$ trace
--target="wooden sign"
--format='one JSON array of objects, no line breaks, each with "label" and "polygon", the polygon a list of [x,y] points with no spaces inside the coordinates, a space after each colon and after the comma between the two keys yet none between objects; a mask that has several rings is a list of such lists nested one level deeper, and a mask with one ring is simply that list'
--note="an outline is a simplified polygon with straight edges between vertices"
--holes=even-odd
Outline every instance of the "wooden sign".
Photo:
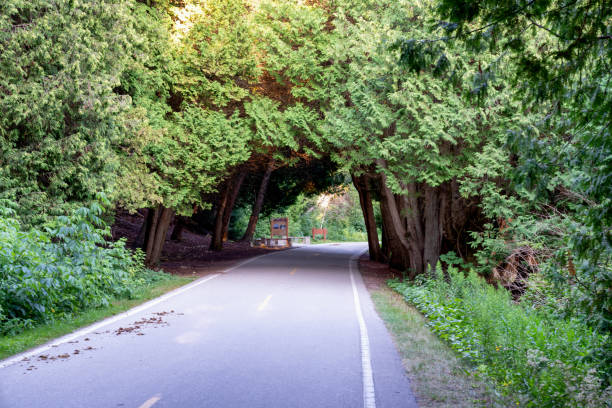
[{"label": "wooden sign", "polygon": [[327,230],[326,228],[312,228],[312,238],[315,239],[316,239],[316,235],[323,235],[323,239],[326,240]]},{"label": "wooden sign", "polygon": [[281,236],[289,239],[289,221],[286,217],[284,218],[276,218],[271,220],[271,226],[270,224],[271,232],[271,237],[277,236]]}]

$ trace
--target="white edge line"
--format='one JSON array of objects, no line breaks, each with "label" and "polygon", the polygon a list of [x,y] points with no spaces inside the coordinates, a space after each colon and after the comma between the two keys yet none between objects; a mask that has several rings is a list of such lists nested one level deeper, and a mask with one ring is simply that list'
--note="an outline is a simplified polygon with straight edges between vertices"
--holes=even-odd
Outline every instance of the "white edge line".
[{"label": "white edge line", "polygon": [[219,276],[224,273],[228,273],[262,257],[282,252],[273,252],[256,256],[248,259],[222,272],[200,278],[193,282],[173,290],[161,296],[146,302],[129,310],[103,320],[52,341],[46,344],[6,359],[0,362],[0,369],[2,369],[22,361],[23,359],[35,356],[67,342],[72,341],[87,334],[125,318],[141,312],[158,304],[185,292],[191,289],[207,282]]},{"label": "white edge line", "polygon": [[268,295],[260,305],[259,305],[257,310],[260,312],[264,310],[267,306],[272,297],[272,294]]},{"label": "white edge line", "polygon": [[375,391],[373,377],[373,372],[371,363],[370,346],[367,328],[363,315],[354,276],[353,265],[358,258],[368,250],[366,249],[352,256],[349,261],[349,269],[354,298],[355,309],[359,325],[360,335],[362,370],[363,394],[364,408],[376,408]]},{"label": "white edge line", "polygon": [[158,394],[143,403],[139,408],[149,408],[151,407],[158,402],[161,398],[161,394]]}]

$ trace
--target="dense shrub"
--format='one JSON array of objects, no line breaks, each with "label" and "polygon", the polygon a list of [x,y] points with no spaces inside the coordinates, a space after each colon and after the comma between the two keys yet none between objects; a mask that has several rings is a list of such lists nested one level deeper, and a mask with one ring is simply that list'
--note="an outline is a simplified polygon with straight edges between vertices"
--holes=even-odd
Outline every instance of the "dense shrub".
[{"label": "dense shrub", "polygon": [[43,230],[34,228],[22,229],[9,202],[3,202],[0,208],[0,334],[11,334],[37,323],[69,315],[81,309],[107,305],[112,297],[131,297],[144,280],[151,280],[155,274],[144,270],[140,255],[134,255],[124,247],[124,241],[109,242],[104,239],[109,233],[101,218],[102,208],[98,203],[78,210],[70,217],[58,217]]},{"label": "dense shrub", "polygon": [[504,393],[515,397],[517,404],[532,407],[601,407],[610,406],[612,387],[605,388],[609,367],[599,367],[595,351],[610,347],[610,338],[593,330],[577,319],[558,319],[552,315],[513,302],[508,292],[491,286],[473,272],[466,275],[451,266],[445,277],[439,272],[433,277],[410,284],[394,281],[388,283],[428,317],[431,328],[455,350],[475,364],[477,371],[490,377],[497,382]]}]

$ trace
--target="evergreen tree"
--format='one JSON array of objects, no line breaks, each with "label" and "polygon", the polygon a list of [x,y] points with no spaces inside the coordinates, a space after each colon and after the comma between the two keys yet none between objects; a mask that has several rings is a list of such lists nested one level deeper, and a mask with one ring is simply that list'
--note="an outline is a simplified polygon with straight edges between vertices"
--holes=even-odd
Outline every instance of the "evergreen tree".
[{"label": "evergreen tree", "polygon": [[140,59],[133,47],[141,40],[134,29],[134,19],[131,14],[131,0],[59,0],[51,3],[44,0],[7,0],[0,4],[0,108],[0,197],[17,201],[19,216],[29,224],[44,222],[49,216],[63,214],[94,198],[97,191],[113,189],[119,164],[115,150],[128,134],[124,117],[130,106],[130,99],[115,91],[123,72],[133,58]]}]

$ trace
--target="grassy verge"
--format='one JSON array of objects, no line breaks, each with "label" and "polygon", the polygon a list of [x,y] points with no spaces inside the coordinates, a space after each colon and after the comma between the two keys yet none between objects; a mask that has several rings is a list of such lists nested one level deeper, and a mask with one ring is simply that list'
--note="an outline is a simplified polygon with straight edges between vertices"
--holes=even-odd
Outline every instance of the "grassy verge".
[{"label": "grassy verge", "polygon": [[496,384],[498,391],[512,400],[517,406],[550,408],[565,407],[611,407],[612,387],[605,388],[604,381],[611,368],[599,357],[608,352],[610,346],[609,337],[589,329],[582,321],[558,316],[549,310],[532,308],[528,301],[515,303],[507,290],[494,288],[473,272],[467,274],[450,267],[445,276],[440,271],[431,277],[412,284],[395,281],[388,284],[427,317],[430,328],[454,350],[475,365],[480,373]]},{"label": "grassy verge", "polygon": [[6,336],[0,337],[0,360],[42,344],[108,317],[118,314],[159,296],[171,290],[189,283],[196,278],[190,277],[182,277],[170,275],[167,279],[162,280],[151,283],[144,287],[139,292],[136,298],[130,299],[115,299],[106,307],[86,310],[73,317],[64,319],[34,327],[14,336]]},{"label": "grassy verge", "polygon": [[458,407],[496,407],[511,406],[511,403],[496,395],[491,385],[473,373],[473,369],[460,359],[456,353],[452,350],[427,328],[425,318],[415,309],[407,304],[402,297],[386,286],[370,289],[372,298],[378,313],[393,336],[412,384],[412,389],[421,408]]}]

